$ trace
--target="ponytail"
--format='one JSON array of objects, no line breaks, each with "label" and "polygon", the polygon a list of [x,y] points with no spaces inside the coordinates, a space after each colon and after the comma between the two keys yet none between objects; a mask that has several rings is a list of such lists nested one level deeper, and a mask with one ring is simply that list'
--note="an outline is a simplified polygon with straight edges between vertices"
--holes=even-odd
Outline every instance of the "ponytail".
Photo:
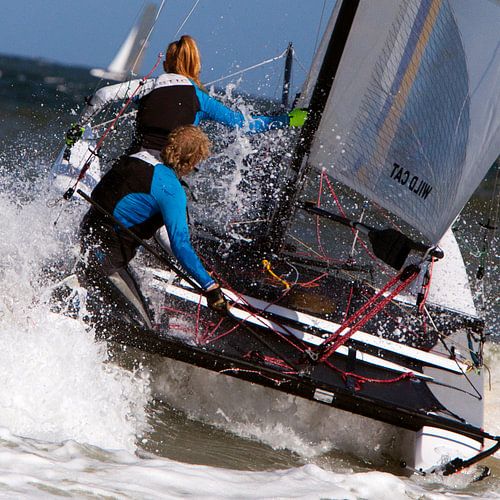
[{"label": "ponytail", "polygon": [[202,85],[199,78],[201,69],[201,60],[199,51],[195,41],[190,35],[183,35],[180,39],[169,44],[166,52],[166,56],[164,66],[166,72],[180,74],[194,81],[199,87],[203,89]]}]

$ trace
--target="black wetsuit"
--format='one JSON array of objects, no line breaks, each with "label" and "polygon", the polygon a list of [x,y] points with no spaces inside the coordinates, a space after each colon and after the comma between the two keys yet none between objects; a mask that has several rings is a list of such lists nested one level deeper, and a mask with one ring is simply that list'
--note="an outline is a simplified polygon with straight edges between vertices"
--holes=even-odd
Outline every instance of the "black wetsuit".
[{"label": "black wetsuit", "polygon": [[128,153],[140,150],[147,150],[153,153],[162,149],[170,132],[178,126],[192,124],[197,125],[203,120],[213,120],[231,127],[240,127],[250,133],[259,133],[289,125],[289,118],[288,114],[273,116],[260,116],[245,117],[241,112],[232,110],[202,90],[191,80],[181,75],[166,73],[154,79],[147,80],[142,86],[137,80],[109,86],[103,87],[96,92],[82,115],[81,122],[86,123],[95,115],[111,102],[127,98],[140,86],[134,97],[134,101],[138,104],[138,111],[136,121],[136,138]]},{"label": "black wetsuit", "polygon": [[126,295],[135,297],[142,302],[139,290],[127,267],[140,244],[115,221],[118,221],[142,240],[148,240],[164,223],[166,227],[173,253],[182,266],[199,284],[203,288],[207,288],[215,282],[207,272],[191,245],[186,212],[187,206],[186,195],[174,171],[170,168],[160,163],[148,152],[141,152],[129,157],[123,157],[103,178],[92,192],[92,199],[113,216],[114,220],[104,215],[94,207],[89,210],[82,221],[81,228],[82,251],[86,265],[82,270],[85,281],[93,285],[98,285],[103,278],[110,278],[116,287],[117,282],[123,287],[119,290]]}]

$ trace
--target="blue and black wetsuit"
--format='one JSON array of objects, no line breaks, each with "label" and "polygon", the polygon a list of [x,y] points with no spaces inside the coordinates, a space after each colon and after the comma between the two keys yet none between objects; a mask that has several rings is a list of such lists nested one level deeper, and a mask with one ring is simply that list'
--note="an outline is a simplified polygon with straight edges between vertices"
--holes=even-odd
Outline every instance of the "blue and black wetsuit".
[{"label": "blue and black wetsuit", "polygon": [[[187,218],[187,202],[185,192],[173,169],[159,162],[148,152],[140,152],[135,155],[121,158],[101,180],[92,192],[91,198],[142,240],[150,239],[162,225],[166,226],[172,252],[185,270],[204,290],[215,282],[204,267],[191,244]],[[85,266],[80,273],[80,278],[86,287],[99,286],[104,278],[116,288],[136,309],[151,328],[151,323],[138,286],[127,268],[129,263],[136,253],[139,243],[112,220],[93,207],[85,215],[81,225],[80,233]]]},{"label": "blue and black wetsuit", "polygon": [[[237,127],[245,129],[250,133],[258,133],[277,128],[282,128],[290,124],[288,114],[273,116],[259,116],[245,117],[241,112],[230,109],[198,87],[194,82],[182,75],[165,73],[154,79],[147,80],[140,88],[134,98],[138,105],[138,111],[136,121],[136,139],[133,150],[144,150],[161,151],[170,132],[179,126],[191,124],[197,125],[204,120],[212,120],[231,127]],[[126,98],[136,90],[139,83],[138,79],[130,82],[103,87],[96,92],[90,101],[82,116],[82,123],[86,123],[89,119],[100,111],[110,102]]]}]

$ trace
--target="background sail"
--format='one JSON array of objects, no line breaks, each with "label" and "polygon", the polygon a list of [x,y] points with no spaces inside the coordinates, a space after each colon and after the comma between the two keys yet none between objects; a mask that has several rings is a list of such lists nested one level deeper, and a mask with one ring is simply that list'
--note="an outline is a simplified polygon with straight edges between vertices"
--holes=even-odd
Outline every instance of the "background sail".
[{"label": "background sail", "polygon": [[[380,0],[376,2],[361,0],[349,37],[319,128],[312,145],[309,162],[319,168],[325,168],[332,176],[403,219],[417,229],[433,243],[437,243],[463,207],[500,152],[500,6],[498,0]],[[302,100],[308,101],[307,85]]]},{"label": "background sail", "polygon": [[154,23],[157,10],[157,5],[150,3],[145,5],[138,22],[134,25],[112,61],[106,70],[98,69],[93,69],[89,72],[94,76],[119,81],[123,81],[139,73],[142,62],[145,52],[145,46],[148,35],[151,30]]}]

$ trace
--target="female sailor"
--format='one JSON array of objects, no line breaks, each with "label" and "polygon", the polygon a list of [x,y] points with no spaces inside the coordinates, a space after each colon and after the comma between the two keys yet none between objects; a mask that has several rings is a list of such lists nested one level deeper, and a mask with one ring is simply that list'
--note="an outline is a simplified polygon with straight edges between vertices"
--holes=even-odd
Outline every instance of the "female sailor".
[{"label": "female sailor", "polygon": [[218,285],[202,264],[191,244],[187,220],[187,207],[186,196],[179,179],[190,173],[199,162],[207,158],[210,152],[210,140],[197,126],[187,125],[178,128],[171,132],[161,153],[162,162],[146,151],[122,157],[101,180],[92,192],[91,197],[95,204],[113,216],[113,220],[92,206],[82,221],[80,232],[83,259],[79,274],[79,281],[88,289],[94,290],[103,297],[104,303],[108,303],[117,297],[120,302],[127,304],[126,310],[133,306],[136,313],[148,327],[152,329],[152,322],[137,284],[128,268],[129,263],[135,255],[139,242],[119,226],[116,221],[132,232],[141,240],[149,240],[161,226],[165,224],[173,254],[184,269],[204,290],[209,307],[221,311],[227,306]]},{"label": "female sailor", "polygon": [[82,126],[88,122],[111,102],[127,99],[136,91],[134,99],[138,106],[135,139],[128,152],[146,151],[158,158],[170,132],[179,126],[190,124],[198,125],[202,120],[212,120],[231,127],[243,128],[249,133],[257,133],[287,126],[298,127],[303,125],[307,115],[306,110],[294,109],[290,113],[273,116],[255,116],[247,117],[241,112],[232,110],[208,94],[200,82],[201,60],[197,44],[191,36],[185,35],[168,46],[163,66],[165,73],[156,78],[143,81],[135,80],[101,88],[90,98],[78,124],[74,125],[66,134],[66,143],[69,148],[79,139],[83,130]]}]

